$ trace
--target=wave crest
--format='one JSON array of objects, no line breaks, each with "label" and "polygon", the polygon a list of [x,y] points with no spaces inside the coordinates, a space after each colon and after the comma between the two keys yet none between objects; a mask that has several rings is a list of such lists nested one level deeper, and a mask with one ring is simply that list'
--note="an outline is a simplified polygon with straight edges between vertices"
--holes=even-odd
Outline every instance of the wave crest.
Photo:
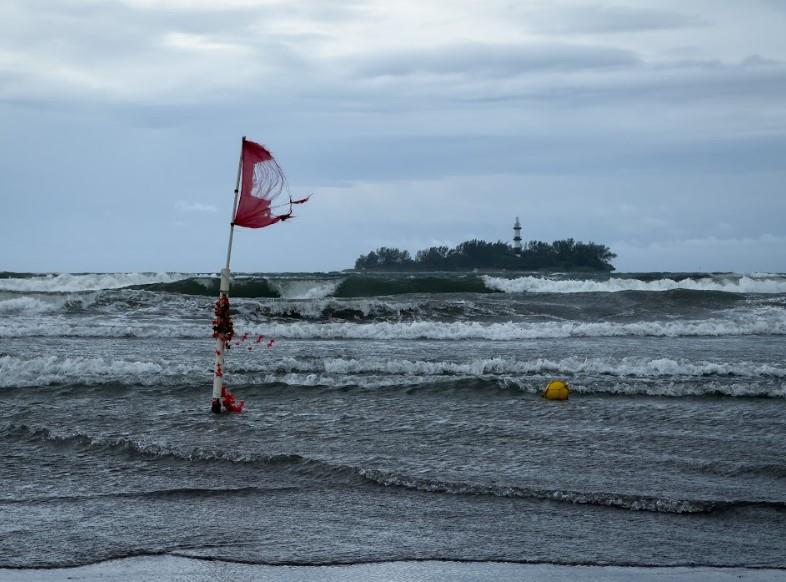
[{"label": "wave crest", "polygon": [[193,275],[167,272],[159,273],[102,273],[80,274],[53,274],[30,276],[18,278],[0,278],[0,290],[16,292],[57,293],[69,293],[110,289],[116,289],[138,285],[144,285],[156,283],[169,283],[187,278]]},{"label": "wave crest", "polygon": [[556,279],[532,276],[516,278],[505,278],[490,276],[481,277],[488,289],[509,293],[586,293],[636,291],[659,292],[678,290],[704,291],[747,294],[779,294],[786,293],[786,278],[779,276],[744,276],[687,278],[681,279],[664,278],[651,281],[633,278],[612,278],[603,281],[572,279]]},{"label": "wave crest", "polygon": [[[247,387],[284,385],[302,387],[385,389],[425,389],[464,388],[484,392],[495,389],[507,389],[532,393],[538,392],[546,376],[566,376],[576,393],[663,396],[669,397],[718,395],[736,397],[786,397],[786,368],[759,362],[739,361],[735,363],[636,357],[613,358],[609,357],[588,358],[570,357],[559,359],[538,358],[527,360],[499,357],[457,362],[395,359],[313,358],[259,358],[242,352],[227,368],[234,385]],[[74,391],[105,386],[190,386],[202,384],[209,375],[208,367],[200,360],[171,360],[143,361],[82,357],[41,356],[28,358],[0,355],[0,388],[74,385]]]},{"label": "wave crest", "polygon": [[743,314],[735,318],[716,318],[703,320],[618,322],[503,322],[497,323],[424,321],[402,322],[378,322],[366,324],[342,323],[304,323],[251,325],[249,332],[273,335],[280,338],[307,339],[417,339],[450,340],[478,339],[499,341],[549,338],[646,336],[661,337],[706,336],[777,335],[786,335],[786,309],[772,308],[767,314],[755,313]]},{"label": "wave crest", "polygon": [[[584,279],[545,275],[528,275],[520,277],[458,273],[445,274],[409,273],[355,274],[338,275],[334,274],[316,274],[312,276],[252,275],[236,275],[232,281],[232,295],[246,297],[280,297],[290,299],[318,299],[328,297],[355,298],[409,294],[480,293],[500,292],[511,293],[600,293],[631,291],[659,292],[679,290],[749,294],[786,294],[786,277],[774,274],[697,276],[653,279],[646,276],[615,276],[602,280],[589,277]],[[23,293],[70,293],[127,288],[133,288],[191,295],[215,295],[218,291],[218,277],[212,274],[162,273],[89,273],[83,274],[11,275],[0,279],[0,291]]]}]

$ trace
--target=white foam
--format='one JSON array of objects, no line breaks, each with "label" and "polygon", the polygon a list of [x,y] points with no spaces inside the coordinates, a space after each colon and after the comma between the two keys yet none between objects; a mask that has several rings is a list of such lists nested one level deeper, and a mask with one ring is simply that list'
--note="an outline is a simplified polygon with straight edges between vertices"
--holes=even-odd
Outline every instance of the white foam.
[{"label": "white foam", "polygon": [[256,324],[248,326],[250,332],[285,338],[309,339],[419,339],[452,340],[476,339],[493,340],[512,340],[550,338],[587,337],[649,336],[664,337],[699,336],[782,335],[786,335],[786,310],[772,307],[766,315],[750,313],[731,319],[720,318],[701,320],[633,322],[629,323],[609,322],[502,322],[498,323],[421,321],[409,322],[378,322],[366,324],[344,323],[317,323],[299,322],[287,324],[278,323]]},{"label": "white foam", "polygon": [[95,303],[99,293],[83,293],[78,295],[58,295],[24,296],[12,297],[8,299],[0,300],[0,314],[42,315],[61,311],[65,306],[74,307],[78,306],[83,309],[87,308]]},{"label": "white foam", "polygon": [[584,280],[560,280],[530,276],[510,279],[488,276],[482,276],[485,286],[492,290],[510,293],[577,293],[600,292],[641,291],[659,292],[680,289],[703,291],[715,291],[739,293],[786,293],[786,278],[781,276],[763,277],[748,276],[721,278],[706,277],[677,280],[667,278],[651,281],[644,281],[637,279],[612,278],[604,281]]},{"label": "white foam", "polygon": [[676,396],[712,394],[725,394],[731,396],[753,396],[786,397],[786,368],[747,361],[724,363],[718,362],[636,358],[569,358],[554,360],[540,358],[523,361],[507,358],[478,359],[467,362],[394,360],[363,360],[338,358],[308,359],[283,358],[270,365],[263,365],[262,376],[254,378],[254,366],[243,365],[234,373],[243,375],[243,381],[308,386],[383,388],[409,386],[431,386],[463,379],[482,379],[494,382],[501,387],[508,387],[534,393],[543,389],[544,377],[562,376],[577,381],[573,389],[579,393],[604,393]]},{"label": "white foam", "polygon": [[466,362],[395,360],[364,360],[337,358],[306,360],[286,358],[275,363],[276,370],[304,372],[311,371],[339,375],[379,373],[401,375],[452,375],[473,376],[544,373],[559,373],[575,375],[590,373],[626,377],[664,377],[675,376],[686,377],[725,376],[786,378],[786,368],[767,364],[744,361],[731,363],[704,361],[677,360],[668,358],[649,359],[640,357],[610,358],[582,358],[571,357],[557,360],[540,358],[524,361],[508,358],[477,359]]},{"label": "white foam", "polygon": [[341,279],[320,280],[318,279],[269,279],[268,281],[271,286],[276,289],[282,298],[287,299],[320,299],[331,296],[342,282]]},{"label": "white foam", "polygon": [[[241,352],[230,359],[227,365],[229,382],[238,384],[342,387],[359,386],[369,389],[399,388],[405,386],[435,386],[442,383],[468,379],[483,379],[497,385],[534,393],[543,389],[544,377],[562,376],[568,378],[575,393],[603,393],[631,395],[680,396],[715,394],[734,396],[753,396],[786,397],[786,368],[746,361],[724,363],[720,362],[637,358],[580,358],[517,360],[509,358],[476,359],[469,362],[394,360],[364,360],[337,358],[281,359],[260,358]],[[102,358],[42,356],[27,358],[6,355],[0,357],[0,388],[42,386],[64,384],[100,385],[111,383],[151,386],[201,383],[210,376],[203,360],[161,359],[154,361],[140,361]]]},{"label": "white foam", "polygon": [[[597,379],[590,381],[580,378],[568,378],[573,393],[580,394],[608,394],[630,396],[686,397],[690,396],[723,395],[731,397],[755,397],[786,398],[786,385],[782,382],[752,382],[748,380],[730,383],[713,381],[673,381],[654,383],[643,380]],[[477,377],[467,376],[458,377],[454,376],[426,375],[420,376],[360,375],[356,376],[293,372],[285,374],[268,374],[254,378],[231,376],[245,384],[259,384],[268,385],[277,383],[295,387],[317,387],[336,388],[359,387],[375,390],[436,387],[459,380],[477,380]],[[549,378],[534,376],[496,376],[483,378],[491,383],[482,385],[481,389],[503,388],[531,394],[541,394]]]},{"label": "white foam", "polygon": [[10,299],[0,300],[0,313],[4,314],[17,313],[40,314],[56,311],[63,306],[63,301],[46,301],[38,298],[30,297],[16,297]]},{"label": "white foam", "polygon": [[289,357],[276,363],[275,372],[264,376],[264,383],[277,382],[295,386],[320,386],[333,387],[358,386],[375,389],[408,386],[433,386],[449,381],[480,378],[494,382],[499,386],[535,393],[543,390],[544,378],[559,376],[568,378],[574,392],[586,394],[601,393],[679,397],[718,394],[737,397],[756,396],[786,398],[786,368],[748,361],[725,363],[719,362],[637,358],[571,358],[555,360],[539,358],[525,361],[506,358],[479,359],[468,362],[391,360],[322,359],[300,360]]},{"label": "white foam", "polygon": [[162,319],[134,320],[122,318],[81,318],[77,321],[59,316],[43,316],[33,320],[15,321],[8,324],[0,324],[0,338],[31,337],[59,337],[146,338],[150,337],[167,338],[209,338],[211,334],[209,321],[202,325],[182,322],[165,323]]},{"label": "white foam", "polygon": [[42,356],[30,358],[7,356],[0,356],[0,387],[20,387],[50,385],[67,383],[100,384],[115,381],[130,381],[146,385],[154,385],[161,381],[162,377],[181,377],[198,373],[205,375],[204,366],[189,365],[178,362],[126,361],[114,359],[75,357]]},{"label": "white foam", "polygon": [[23,278],[16,278],[0,279],[0,290],[19,292],[75,292],[122,288],[134,285],[141,285],[155,283],[168,283],[185,279],[194,275],[179,273],[94,273],[77,275],[71,274],[53,274]]},{"label": "white foam", "polygon": [[[239,318],[235,322],[235,330],[279,338],[304,339],[356,339],[379,340],[405,339],[458,340],[487,340],[498,341],[548,338],[648,336],[654,337],[772,335],[786,335],[786,310],[774,306],[738,313],[730,312],[729,317],[697,320],[644,321],[627,323],[613,322],[578,322],[572,321],[483,323],[479,322],[448,322],[428,321],[360,323],[336,322],[250,323]],[[203,325],[175,320],[89,319],[83,318],[78,321],[57,317],[42,317],[32,321],[0,323],[0,338],[33,336],[54,337],[145,337],[200,338],[209,337],[209,323]]]}]

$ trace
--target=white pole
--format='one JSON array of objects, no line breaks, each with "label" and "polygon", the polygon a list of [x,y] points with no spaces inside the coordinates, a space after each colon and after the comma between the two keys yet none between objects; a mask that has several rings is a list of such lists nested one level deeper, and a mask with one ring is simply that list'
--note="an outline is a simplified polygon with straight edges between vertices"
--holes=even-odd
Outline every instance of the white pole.
[{"label": "white pole", "polygon": [[[228,297],[230,281],[230,262],[234,228],[234,219],[237,207],[239,195],[239,189],[242,166],[243,146],[246,138],[243,136],[241,144],[241,150],[238,165],[236,181],[234,201],[232,209],[228,246],[225,266],[221,273],[219,293],[219,300],[223,297]],[[224,369],[224,355],[226,347],[226,342],[222,336],[216,338],[215,358],[211,410],[215,413],[220,413],[222,404],[221,397]]]}]

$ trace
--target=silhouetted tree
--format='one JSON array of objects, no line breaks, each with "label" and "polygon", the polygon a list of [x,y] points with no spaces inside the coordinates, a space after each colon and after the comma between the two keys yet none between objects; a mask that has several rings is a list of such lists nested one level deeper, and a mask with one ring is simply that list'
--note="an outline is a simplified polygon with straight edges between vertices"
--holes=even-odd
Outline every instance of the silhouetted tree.
[{"label": "silhouetted tree", "polygon": [[411,266],[413,262],[408,251],[385,247],[381,247],[367,255],[362,255],[356,261],[355,268],[361,270],[365,269],[370,270],[402,270],[408,266]]},{"label": "silhouetted tree", "polygon": [[529,241],[518,256],[509,244],[501,241],[492,243],[475,239],[463,242],[451,249],[445,246],[433,247],[417,252],[414,261],[409,252],[387,247],[382,247],[358,258],[354,267],[359,270],[423,270],[440,271],[481,269],[492,270],[536,270],[540,269],[569,270],[597,270],[610,271],[615,269],[611,263],[616,256],[608,247],[593,242],[583,243],[570,238],[549,243],[538,241]]}]

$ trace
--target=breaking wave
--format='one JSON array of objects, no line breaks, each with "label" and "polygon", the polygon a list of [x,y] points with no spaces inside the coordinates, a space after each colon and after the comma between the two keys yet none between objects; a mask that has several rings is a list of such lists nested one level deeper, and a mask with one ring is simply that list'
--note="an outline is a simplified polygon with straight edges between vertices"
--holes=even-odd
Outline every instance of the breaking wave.
[{"label": "breaking wave", "polygon": [[786,378],[786,368],[772,365],[748,362],[729,363],[695,362],[667,358],[647,359],[638,357],[612,358],[582,358],[571,357],[558,360],[539,358],[527,361],[504,358],[478,359],[466,362],[395,360],[365,360],[334,358],[307,360],[287,358],[274,364],[275,370],[281,372],[322,372],[340,375],[379,373],[405,375],[455,375],[476,376],[502,374],[565,373],[574,374],[589,373],[619,376],[652,377],[687,376],[695,377],[722,376]]},{"label": "breaking wave", "polygon": [[[455,340],[486,340],[499,341],[553,338],[588,337],[706,337],[764,335],[786,335],[786,309],[771,306],[749,311],[729,312],[728,317],[693,320],[678,320],[619,322],[600,321],[594,322],[565,321],[527,322],[508,321],[493,323],[470,321],[424,321],[356,323],[346,322],[269,322],[245,321],[239,318],[235,322],[235,331],[292,339],[355,339],[378,340],[404,339]],[[126,337],[204,338],[208,324],[172,320],[112,318],[70,320],[64,318],[16,321],[0,325],[0,338],[33,337]]]},{"label": "breaking wave", "polygon": [[[644,274],[635,276],[614,276],[600,281],[589,276],[583,279],[551,275],[531,275],[513,278],[505,276],[467,274],[389,273],[367,274],[349,273],[345,274],[285,275],[235,275],[232,280],[232,295],[243,297],[280,297],[288,299],[318,299],[327,297],[354,298],[408,294],[483,293],[501,292],[510,293],[600,293],[628,291],[660,292],[678,290],[705,291],[744,294],[786,294],[786,276],[770,274],[693,276],[652,278]],[[164,273],[104,273],[31,275],[27,274],[8,274],[0,279],[0,291],[20,293],[68,293],[127,288],[191,295],[217,295],[219,279],[215,274]]]},{"label": "breaking wave", "polygon": [[451,340],[477,339],[492,340],[515,340],[549,338],[643,336],[666,337],[699,336],[782,335],[786,335],[786,310],[774,309],[765,316],[755,313],[747,314],[735,319],[714,319],[677,321],[643,321],[626,323],[606,322],[504,322],[497,323],[420,321],[406,322],[379,322],[366,324],[344,323],[314,323],[298,322],[286,324],[274,323],[249,325],[249,332],[273,335],[280,338],[307,339],[311,338],[328,339],[418,339]]},{"label": "breaking wave", "polygon": [[[488,358],[462,362],[395,359],[389,360],[360,360],[348,358],[292,358],[276,359],[245,357],[241,354],[226,367],[234,385],[246,387],[283,385],[297,387],[441,390],[447,388],[483,391],[505,389],[533,393],[542,389],[543,377],[556,375],[569,378],[575,393],[667,396],[671,397],[717,395],[737,397],[786,397],[786,367],[744,361],[735,363],[677,360],[666,358],[579,358],[518,360],[511,358]],[[70,385],[79,391],[91,386],[193,386],[202,384],[210,374],[203,360],[126,361],[115,359],[46,356],[23,358],[0,355],[0,388],[57,386]]]},{"label": "breaking wave", "polygon": [[633,278],[612,278],[603,281],[591,280],[555,279],[531,276],[510,279],[483,275],[483,280],[488,289],[509,293],[582,293],[636,291],[659,292],[677,290],[708,291],[747,294],[773,294],[786,293],[786,278],[779,276],[752,276],[708,277],[677,279],[665,278],[651,281]]},{"label": "breaking wave", "polygon": [[98,296],[95,292],[87,293],[62,295],[56,294],[41,294],[37,296],[18,296],[0,300],[0,314],[20,315],[40,315],[61,312],[70,312],[82,310],[96,303]]},{"label": "breaking wave", "polygon": [[[133,288],[148,291],[189,295],[208,296],[213,297],[218,295],[220,280],[216,277],[192,277],[175,281],[143,284],[133,286]],[[279,297],[279,292],[265,279],[249,279],[237,279],[232,281],[232,296],[245,298],[264,297],[272,298]]]},{"label": "breaking wave", "polygon": [[[264,454],[210,449],[197,447],[184,449],[176,446],[146,443],[123,437],[95,437],[80,433],[62,434],[43,427],[33,427],[26,425],[9,425],[0,432],[5,438],[48,445],[72,447],[104,452],[135,455],[144,459],[210,463],[214,462],[250,465],[287,471],[292,470],[301,475],[323,481],[327,480],[360,481],[373,486],[394,487],[426,493],[513,498],[609,507],[625,510],[679,514],[706,513],[738,507],[753,506],[768,507],[780,510],[786,509],[786,502],[774,501],[713,499],[681,499],[610,492],[549,489],[512,485],[466,482],[419,477],[368,467],[360,467],[292,454]],[[153,491],[146,494],[194,496],[195,491],[188,489]],[[231,492],[253,493],[256,487],[243,487]],[[37,499],[26,499],[25,502],[47,501],[51,498],[44,497]],[[197,489],[196,494],[209,494],[215,490]],[[126,493],[120,492],[120,496],[141,495],[137,492]]]},{"label": "breaking wave", "polygon": [[[232,284],[232,295],[244,297],[279,297],[287,299],[319,299],[327,297],[354,298],[418,294],[479,293],[557,293],[661,292],[681,290],[742,294],[786,294],[786,277],[774,275],[760,276],[725,276],[647,279],[643,278],[613,277],[605,280],[587,279],[566,279],[534,275],[515,278],[485,275],[456,274],[446,275],[409,274],[349,275],[338,277],[311,277],[251,276],[234,278]],[[192,278],[177,281],[145,284],[142,288],[188,294],[215,295],[218,291],[218,278]]]},{"label": "breaking wave", "polygon": [[270,279],[268,284],[277,291],[279,297],[286,299],[321,299],[333,295],[342,282],[340,279],[325,280],[315,279],[296,279]]},{"label": "breaking wave", "polygon": [[[406,276],[401,275],[367,276],[350,275],[342,277],[301,277],[272,275],[263,277],[253,276],[233,278],[231,286],[231,295],[238,297],[278,297],[286,299],[320,299],[328,297],[347,298],[357,298],[422,293],[489,293],[494,291],[486,287],[480,277],[459,275],[439,277],[418,275]],[[188,278],[173,282],[143,284],[137,287],[146,290],[199,295],[214,295],[218,293],[219,278]]]},{"label": "breaking wave", "polygon": [[50,293],[68,293],[109,289],[116,289],[138,285],[147,285],[157,283],[169,283],[185,279],[194,275],[166,272],[164,273],[113,273],[73,274],[53,274],[19,277],[0,278],[0,291]]},{"label": "breaking wave", "polygon": [[121,383],[152,385],[168,380],[172,383],[186,382],[190,378],[206,376],[204,364],[200,366],[186,364],[179,361],[126,361],[115,359],[80,357],[41,356],[30,358],[20,358],[7,355],[0,355],[0,387],[20,387],[43,386],[77,383],[85,385],[101,385]]},{"label": "breaking wave", "polygon": [[48,301],[33,297],[16,297],[10,299],[0,300],[0,314],[7,314],[26,313],[39,314],[55,312],[62,308],[63,302],[56,302]]}]

